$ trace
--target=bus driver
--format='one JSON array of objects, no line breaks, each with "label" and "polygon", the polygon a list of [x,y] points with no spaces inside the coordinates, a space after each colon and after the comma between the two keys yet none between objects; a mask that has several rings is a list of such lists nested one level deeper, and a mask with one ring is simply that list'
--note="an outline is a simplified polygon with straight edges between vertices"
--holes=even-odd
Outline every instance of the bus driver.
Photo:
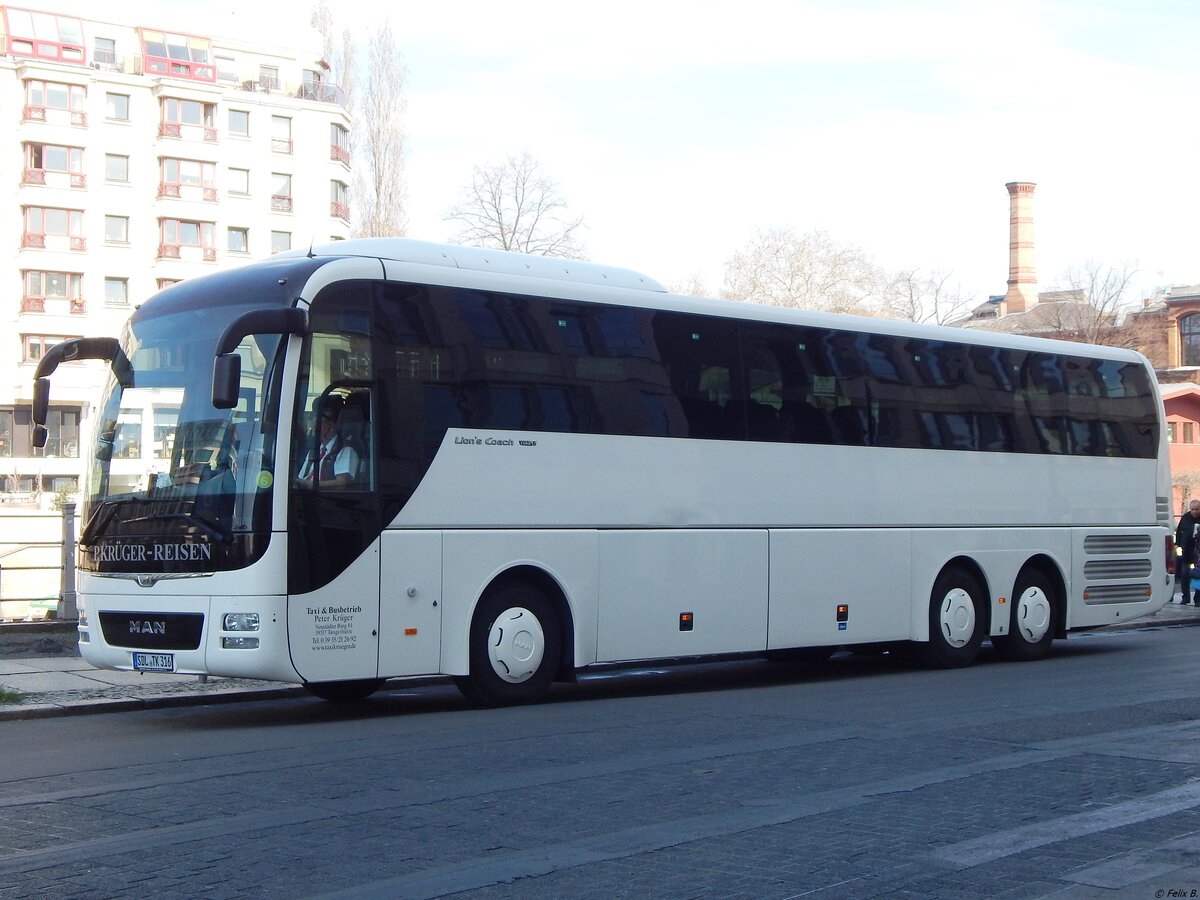
[{"label": "bus driver", "polygon": [[331,395],[325,397],[318,411],[316,444],[308,453],[298,475],[300,487],[304,488],[315,487],[320,489],[349,487],[353,482],[360,464],[359,455],[348,443],[338,427],[338,417],[344,405],[344,399]]}]

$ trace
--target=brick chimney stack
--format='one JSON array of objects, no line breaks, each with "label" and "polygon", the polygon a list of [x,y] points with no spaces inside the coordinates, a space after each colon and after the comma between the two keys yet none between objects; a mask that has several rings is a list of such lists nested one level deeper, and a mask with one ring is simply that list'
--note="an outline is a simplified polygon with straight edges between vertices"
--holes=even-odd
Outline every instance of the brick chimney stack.
[{"label": "brick chimney stack", "polygon": [[1005,184],[1010,196],[1010,256],[1008,286],[1004,299],[1005,313],[1023,312],[1037,303],[1037,287],[1035,271],[1032,200],[1036,184],[1024,182],[1014,182]]}]

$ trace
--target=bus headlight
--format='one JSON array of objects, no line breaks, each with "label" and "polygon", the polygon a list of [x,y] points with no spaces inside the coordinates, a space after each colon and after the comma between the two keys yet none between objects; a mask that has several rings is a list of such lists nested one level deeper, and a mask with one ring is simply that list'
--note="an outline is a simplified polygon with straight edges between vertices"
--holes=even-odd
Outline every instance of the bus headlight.
[{"label": "bus headlight", "polygon": [[258,613],[226,613],[223,618],[223,630],[227,632],[250,631],[258,631],[260,627],[260,617]]}]

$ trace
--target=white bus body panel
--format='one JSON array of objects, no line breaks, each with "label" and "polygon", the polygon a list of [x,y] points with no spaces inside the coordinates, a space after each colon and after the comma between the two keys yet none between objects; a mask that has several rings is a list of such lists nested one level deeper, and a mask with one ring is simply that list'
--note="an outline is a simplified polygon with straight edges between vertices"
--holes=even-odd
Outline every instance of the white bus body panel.
[{"label": "white bus body panel", "polygon": [[381,538],[379,590],[379,647],[378,673],[381,678],[440,672],[442,599],[442,534],[438,532],[408,531],[386,531]]},{"label": "white bus body panel", "polygon": [[288,607],[288,628],[292,662],[297,672],[307,681],[317,682],[352,679],[368,679],[377,677],[379,657],[378,629],[380,609],[380,542],[378,538],[343,572],[322,588],[302,595],[290,597]]},{"label": "white bus body panel", "polygon": [[[760,651],[766,648],[767,620],[768,533],[764,530],[714,530],[610,531],[600,532],[600,595],[605,600],[599,613],[597,661],[609,662],[718,653]],[[680,616],[690,612],[692,630],[681,630]]]},{"label": "white bus body panel", "polygon": [[[913,584],[911,576],[910,532],[902,530],[837,529],[833,530],[772,530],[770,541],[770,611],[767,649],[782,649],[806,645],[832,645],[906,639],[909,635]],[[838,623],[838,604],[848,605],[846,622]]]},{"label": "white bus body panel", "polygon": [[[586,665],[595,661],[598,600],[597,533],[591,530],[480,531],[447,531],[443,538],[444,559],[453,562],[443,566],[443,594],[441,671],[446,674],[464,675],[469,672],[468,641],[471,619],[476,605],[484,590],[501,574],[520,566],[531,566],[544,572],[562,590],[574,624],[575,665]],[[406,532],[396,532],[398,540],[402,540]]]}]

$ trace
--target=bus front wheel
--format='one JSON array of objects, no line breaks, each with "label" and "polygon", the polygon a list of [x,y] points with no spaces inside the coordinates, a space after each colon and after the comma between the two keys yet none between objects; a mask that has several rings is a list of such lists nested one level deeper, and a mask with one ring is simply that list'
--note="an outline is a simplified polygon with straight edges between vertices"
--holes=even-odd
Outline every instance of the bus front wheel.
[{"label": "bus front wheel", "polygon": [[918,645],[918,655],[926,665],[935,668],[954,668],[967,666],[974,662],[988,628],[988,622],[984,592],[977,578],[965,570],[953,568],[945,571],[939,576],[932,589],[929,608],[929,641]]},{"label": "bus front wheel", "polygon": [[469,653],[470,675],[455,678],[459,688],[470,701],[490,706],[500,706],[531,702],[541,698],[550,686],[560,661],[562,641],[558,615],[553,605],[543,593],[528,584],[513,582],[493,589],[481,600],[471,624]]},{"label": "bus front wheel", "polygon": [[1057,594],[1049,579],[1042,573],[1035,570],[1021,574],[1013,593],[1008,634],[991,638],[993,645],[1000,656],[1008,660],[1024,661],[1044,658],[1048,653],[1054,636],[1057,607]]}]

